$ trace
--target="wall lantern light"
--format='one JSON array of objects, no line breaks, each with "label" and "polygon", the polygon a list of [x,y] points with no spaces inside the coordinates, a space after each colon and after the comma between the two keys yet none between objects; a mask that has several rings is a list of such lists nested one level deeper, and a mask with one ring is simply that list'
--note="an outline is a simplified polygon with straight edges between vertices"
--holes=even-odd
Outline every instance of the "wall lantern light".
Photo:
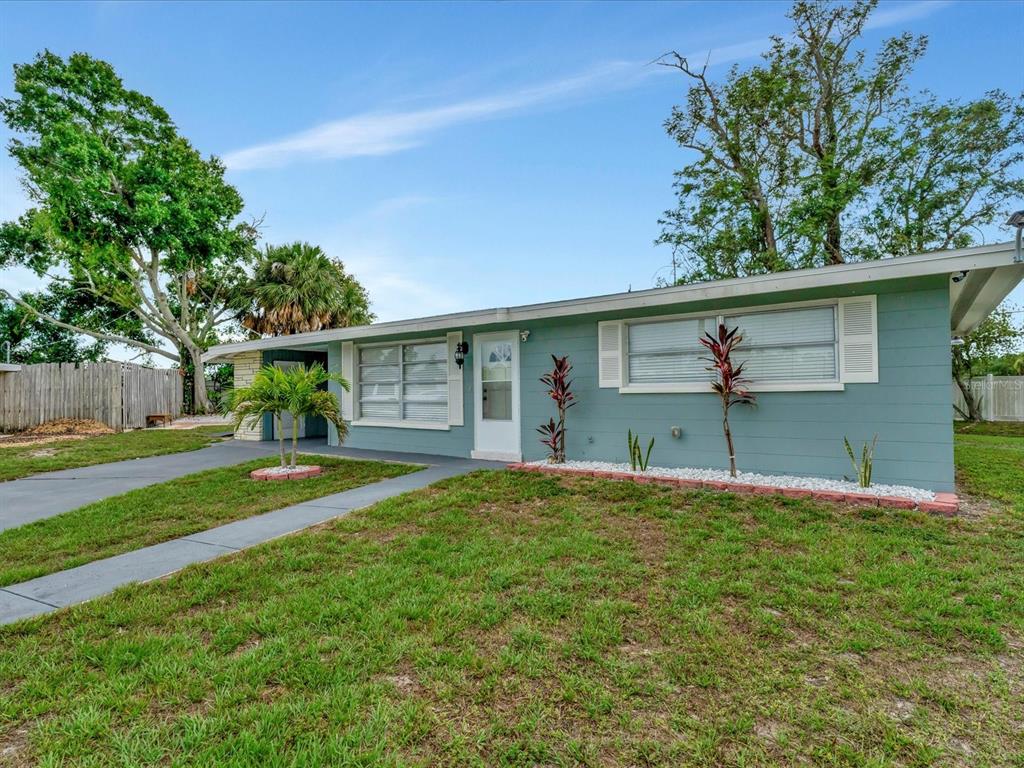
[{"label": "wall lantern light", "polygon": [[469,351],[469,347],[468,342],[463,341],[456,344],[454,354],[454,361],[461,370],[465,362],[465,358]]}]

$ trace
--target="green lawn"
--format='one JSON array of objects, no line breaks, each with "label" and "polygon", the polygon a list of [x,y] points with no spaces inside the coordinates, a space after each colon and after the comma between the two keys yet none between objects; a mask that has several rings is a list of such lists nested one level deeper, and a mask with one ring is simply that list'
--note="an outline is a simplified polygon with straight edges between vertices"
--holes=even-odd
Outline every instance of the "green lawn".
[{"label": "green lawn", "polygon": [[192,450],[204,447],[217,439],[216,435],[231,431],[227,426],[206,426],[188,430],[143,430],[91,437],[79,440],[65,440],[29,445],[0,446],[0,482],[39,473]]},{"label": "green lawn", "polygon": [[955,430],[958,435],[983,435],[1024,438],[1024,422],[955,422]]},{"label": "green lawn", "polygon": [[[635,765],[1024,766],[1024,514],[1000,507],[990,515],[958,519],[774,498],[738,496],[534,474],[480,472],[388,501],[328,525],[44,618],[0,629],[0,756],[19,764],[234,766]],[[1021,478],[963,468],[995,496],[1012,497]]]},{"label": "green lawn", "polygon": [[1015,506],[1018,512],[1024,513],[1024,439],[1020,438],[978,434],[961,434],[956,437],[955,451],[959,485],[967,493],[996,499]]},{"label": "green lawn", "polygon": [[325,469],[322,475],[300,481],[252,481],[247,475],[253,469],[278,464],[277,457],[264,458],[233,466],[209,470],[127,492],[66,513],[0,533],[0,587],[207,529],[219,525],[417,470],[414,465],[306,456],[307,463],[317,463]]}]

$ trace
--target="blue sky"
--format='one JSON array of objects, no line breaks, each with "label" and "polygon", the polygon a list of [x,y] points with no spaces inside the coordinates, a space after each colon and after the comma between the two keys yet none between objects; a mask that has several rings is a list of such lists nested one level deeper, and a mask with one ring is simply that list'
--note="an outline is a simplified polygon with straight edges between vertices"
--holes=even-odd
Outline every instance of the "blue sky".
[{"label": "blue sky", "polygon": [[[715,73],[754,60],[770,34],[787,32],[786,2],[673,3],[336,4],[328,3],[38,3],[0,4],[0,95],[11,94],[11,64],[30,60],[43,47],[62,54],[82,50],[112,63],[128,85],[157,99],[201,152],[223,156],[252,216],[263,216],[266,242],[308,239],[338,257],[368,286],[380,320],[650,287],[669,259],[667,249],[653,247],[660,212],[673,205],[672,175],[687,159],[665,134],[661,123],[686,91],[681,77],[649,63],[667,50],[711,58]],[[931,48],[910,83],[947,97],[972,98],[995,86],[1017,93],[1024,87],[1024,2],[883,2],[865,42],[870,46],[902,29],[929,35]],[[7,155],[0,159],[0,218],[13,218],[27,205]],[[36,281],[21,269],[0,273],[5,288],[33,287]],[[1010,239],[1010,232],[994,230],[988,240]]]}]

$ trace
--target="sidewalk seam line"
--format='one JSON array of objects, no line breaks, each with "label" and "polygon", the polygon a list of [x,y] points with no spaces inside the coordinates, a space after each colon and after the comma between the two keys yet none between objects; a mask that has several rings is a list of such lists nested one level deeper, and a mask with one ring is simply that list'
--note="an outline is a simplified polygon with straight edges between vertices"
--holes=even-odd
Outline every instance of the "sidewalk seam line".
[{"label": "sidewalk seam line", "polygon": [[[187,541],[191,543],[199,543],[208,546],[213,546],[235,551],[240,551],[240,549],[233,546],[214,543],[193,538],[189,536],[178,538],[177,541]],[[132,550],[135,551],[142,551],[140,550]]]},{"label": "sidewalk seam line", "polygon": [[[0,591],[5,592],[14,596],[32,601],[51,608],[58,609],[60,608],[60,606],[26,595],[11,591],[11,590],[5,587],[0,587]],[[16,584],[7,586],[18,586]]]}]

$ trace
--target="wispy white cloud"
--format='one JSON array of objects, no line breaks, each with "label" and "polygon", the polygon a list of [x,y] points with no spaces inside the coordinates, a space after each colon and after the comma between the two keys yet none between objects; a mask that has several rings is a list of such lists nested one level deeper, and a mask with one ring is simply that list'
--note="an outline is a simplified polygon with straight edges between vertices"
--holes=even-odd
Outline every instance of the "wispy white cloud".
[{"label": "wispy white cloud", "polygon": [[[572,101],[634,86],[653,75],[667,70],[647,62],[614,61],[598,66],[578,74],[495,95],[412,110],[372,111],[325,123],[280,139],[228,152],[223,159],[229,168],[236,171],[285,166],[295,162],[386,155],[420,146],[438,131],[461,124],[491,120],[554,104],[564,105]],[[952,0],[924,0],[917,2],[885,5],[870,18],[869,28],[879,29],[926,17],[951,4]],[[727,45],[702,48],[686,55],[694,63],[706,60],[710,66],[727,64],[757,56],[769,47],[770,39],[766,36]]]},{"label": "wispy white cloud", "polygon": [[954,0],[919,0],[915,2],[882,4],[872,15],[865,26],[869,29],[878,29],[892,26],[914,20],[924,18],[953,4]]},{"label": "wispy white cloud", "polygon": [[366,113],[323,124],[277,141],[257,145],[228,153],[223,158],[229,169],[236,170],[281,166],[298,160],[333,159],[390,154],[420,145],[434,132],[454,125],[493,119],[575,96],[600,88],[627,86],[632,79],[646,76],[641,64],[623,62],[612,62],[576,75],[501,94],[415,110]]}]

